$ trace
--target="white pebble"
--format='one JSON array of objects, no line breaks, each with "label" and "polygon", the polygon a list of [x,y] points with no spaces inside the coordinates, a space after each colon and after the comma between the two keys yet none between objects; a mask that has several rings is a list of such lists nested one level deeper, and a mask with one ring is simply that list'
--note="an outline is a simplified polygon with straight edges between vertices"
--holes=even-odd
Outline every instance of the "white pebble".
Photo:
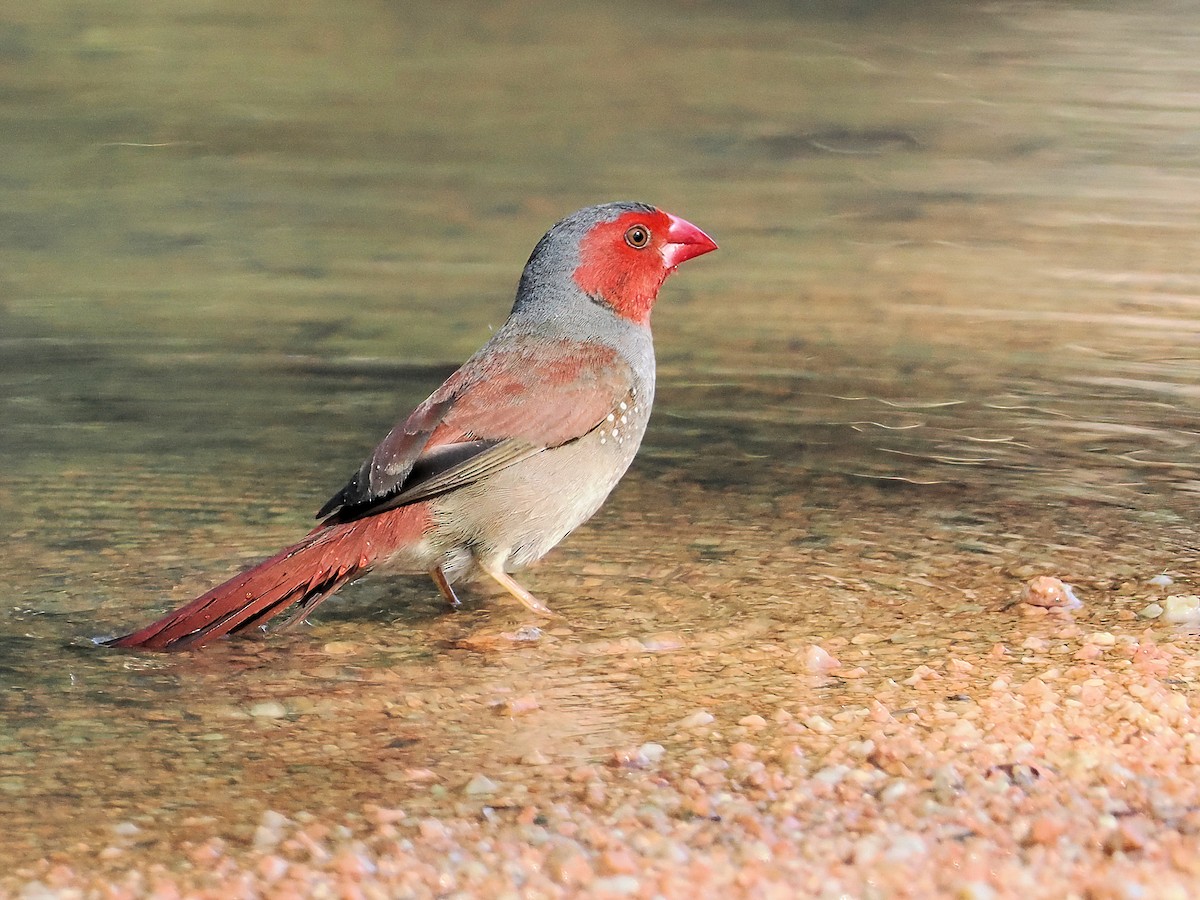
[{"label": "white pebble", "polygon": [[283,704],[276,701],[265,701],[254,704],[248,710],[250,716],[257,718],[281,718],[287,716],[287,711]]},{"label": "white pebble", "polygon": [[818,715],[814,715],[805,719],[803,723],[807,728],[817,733],[826,734],[832,732],[834,729],[833,725],[826,719]]},{"label": "white pebble", "polygon": [[1167,597],[1163,602],[1163,620],[1172,624],[1193,623],[1200,622],[1200,595],[1176,595]]},{"label": "white pebble", "polygon": [[270,851],[282,841],[289,819],[278,811],[268,810],[262,816],[253,838],[253,847],[260,852]]},{"label": "white pebble", "polygon": [[274,810],[266,810],[262,816],[260,822],[262,826],[277,830],[282,828],[289,824],[289,819],[283,814]]},{"label": "white pebble", "polygon": [[654,763],[659,761],[665,756],[666,752],[665,748],[660,744],[651,742],[647,742],[640,746],[637,751],[637,756],[649,763]]},{"label": "white pebble", "polygon": [[678,723],[680,728],[692,728],[704,726],[712,723],[715,717],[710,713],[704,710],[699,710],[686,717]]},{"label": "white pebble", "polygon": [[844,780],[846,776],[850,771],[850,767],[843,765],[833,765],[821,769],[812,776],[813,781],[829,786],[835,786]]},{"label": "white pebble", "polygon": [[474,776],[464,787],[464,791],[467,796],[477,796],[495,793],[499,788],[498,784],[480,772]]},{"label": "white pebble", "polygon": [[816,644],[807,646],[803,652],[804,667],[806,671],[813,674],[822,674],[838,668],[842,665],[839,660],[823,648]]}]

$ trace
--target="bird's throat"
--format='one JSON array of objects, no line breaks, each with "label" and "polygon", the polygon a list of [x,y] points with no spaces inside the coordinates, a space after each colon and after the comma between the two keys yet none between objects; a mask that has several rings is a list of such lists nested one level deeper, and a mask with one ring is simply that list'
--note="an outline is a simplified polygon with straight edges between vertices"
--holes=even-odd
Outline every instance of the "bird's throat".
[{"label": "bird's throat", "polygon": [[598,262],[590,266],[586,263],[577,268],[574,274],[575,283],[587,294],[610,308],[620,316],[642,325],[648,324],[658,292],[667,274],[665,270],[638,270],[611,263]]}]

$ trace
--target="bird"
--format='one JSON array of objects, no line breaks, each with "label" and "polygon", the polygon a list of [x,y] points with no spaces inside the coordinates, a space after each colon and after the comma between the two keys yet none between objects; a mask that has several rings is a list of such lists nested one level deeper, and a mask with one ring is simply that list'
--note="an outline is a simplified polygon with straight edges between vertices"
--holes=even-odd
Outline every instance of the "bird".
[{"label": "bird", "polygon": [[320,523],[302,539],[139,630],[103,642],[113,647],[155,650],[195,649],[227,635],[264,629],[269,620],[290,609],[290,622],[301,621],[338,589],[374,569],[428,576],[452,608],[461,605],[454,584],[491,578],[535,615],[553,616],[548,607],[510,575],[537,561],[598,510],[633,461],[646,429],[655,393],[655,356],[649,319],[661,285],[681,263],[718,249],[712,237],[686,220],[642,202],[610,202],[581,209],[553,225],[535,246],[520,277],[510,315],[487,342],[422,403],[388,433],[352,477],[316,514]]}]

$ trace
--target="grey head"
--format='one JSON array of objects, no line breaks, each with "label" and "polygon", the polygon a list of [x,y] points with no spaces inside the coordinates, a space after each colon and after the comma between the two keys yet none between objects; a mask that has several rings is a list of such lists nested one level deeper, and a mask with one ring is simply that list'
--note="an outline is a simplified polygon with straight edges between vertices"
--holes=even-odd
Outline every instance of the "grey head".
[{"label": "grey head", "polygon": [[560,314],[579,300],[598,302],[582,292],[568,277],[580,266],[579,246],[584,236],[598,224],[612,221],[629,212],[653,213],[657,208],[646,203],[630,201],[617,201],[583,208],[562,219],[549,229],[534,248],[520,278],[512,313],[521,312],[523,316]]}]

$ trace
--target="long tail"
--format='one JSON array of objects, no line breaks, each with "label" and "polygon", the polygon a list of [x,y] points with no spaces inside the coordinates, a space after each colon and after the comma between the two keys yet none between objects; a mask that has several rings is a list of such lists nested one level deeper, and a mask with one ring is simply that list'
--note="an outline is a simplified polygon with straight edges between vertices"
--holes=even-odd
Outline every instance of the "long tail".
[{"label": "long tail", "polygon": [[304,617],[347,582],[366,573],[377,560],[392,555],[407,542],[418,539],[422,531],[424,511],[419,504],[348,523],[318,527],[299,542],[243,572],[155,622],[135,632],[106,642],[111,647],[179,650],[199,647],[224,636],[261,626],[280,613],[299,604]]}]

